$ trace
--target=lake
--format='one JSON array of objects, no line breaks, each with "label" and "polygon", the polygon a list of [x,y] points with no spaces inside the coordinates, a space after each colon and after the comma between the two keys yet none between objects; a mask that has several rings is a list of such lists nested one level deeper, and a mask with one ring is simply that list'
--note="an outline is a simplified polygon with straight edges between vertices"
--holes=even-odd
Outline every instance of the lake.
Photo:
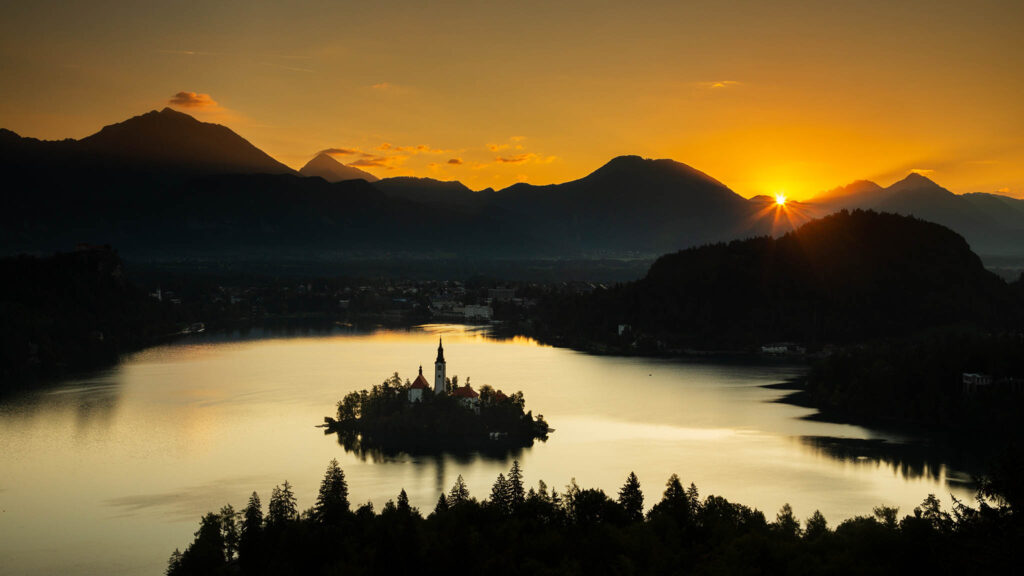
[{"label": "lake", "polygon": [[[357,331],[343,328],[221,335],[201,334],[127,356],[114,368],[69,379],[40,391],[0,400],[0,574],[162,574],[171,551],[189,545],[202,515],[229,503],[241,510],[254,490],[266,506],[272,488],[287,479],[294,487],[301,510],[311,507],[328,462],[336,457],[346,473],[353,507],[371,500],[378,510],[403,489],[425,515],[461,473],[475,498],[487,498],[494,479],[518,457],[530,487],[542,480],[561,491],[574,477],[581,487],[601,488],[614,498],[631,470],[640,477],[647,509],[660,499],[667,477],[676,472],[686,485],[694,481],[703,497],[713,493],[762,510],[770,520],[787,501],[802,520],[820,508],[832,527],[852,515],[870,515],[874,506],[891,504],[907,514],[930,493],[971,500],[968,475],[939,460],[879,456],[875,441],[884,440],[913,452],[914,439],[859,427],[806,420],[813,410],[774,402],[786,392],[763,387],[800,374],[802,366],[776,363],[733,363],[597,356],[541,345],[527,338],[493,339],[485,331],[464,326],[432,325],[403,330]],[[503,457],[468,454],[419,456],[346,453],[334,437],[317,427],[347,392],[377,385],[395,371],[412,380],[421,364],[430,381],[439,337],[443,335],[448,374],[509,392],[523,391],[528,408],[543,415],[555,430],[548,441]]]}]

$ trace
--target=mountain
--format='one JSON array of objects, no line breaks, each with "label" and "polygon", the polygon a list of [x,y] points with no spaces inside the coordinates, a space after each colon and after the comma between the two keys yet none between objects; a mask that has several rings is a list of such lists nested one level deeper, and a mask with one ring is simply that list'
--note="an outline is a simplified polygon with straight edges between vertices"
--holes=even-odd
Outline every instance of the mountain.
[{"label": "mountain", "polygon": [[721,183],[700,171],[673,160],[653,160],[631,155],[613,159],[597,170],[581,179],[561,184],[542,186],[519,183],[494,193],[488,202],[515,215],[523,226],[564,253],[583,254],[639,254],[652,255],[686,246],[730,238],[749,230],[748,216],[752,213],[752,205]]},{"label": "mountain", "polygon": [[492,194],[494,190],[488,189],[478,193],[473,191],[458,181],[441,181],[429,178],[407,177],[394,177],[378,180],[374,186],[389,196],[417,202],[434,203],[442,203],[463,206],[479,206],[483,198]]},{"label": "mountain", "polygon": [[813,198],[812,202],[816,204],[822,204],[833,210],[870,207],[887,196],[887,191],[876,183],[866,180],[858,180],[847,185],[838,187],[823,193]]},{"label": "mountain", "polygon": [[1003,255],[1020,256],[1024,249],[1024,210],[1020,207],[1024,202],[993,194],[959,195],[948,190],[923,175],[912,173],[903,179],[885,188],[868,181],[860,181],[829,191],[814,198],[810,205],[821,215],[842,209],[869,209],[912,216],[947,226],[964,236],[976,252],[990,256]]},{"label": "mountain", "polygon": [[7,157],[1,162],[51,171],[56,163],[79,170],[102,171],[172,173],[176,175],[231,174],[291,174],[293,170],[277,161],[225,126],[201,122],[189,115],[166,108],[161,111],[152,111],[103,128],[99,132],[77,141],[73,140],[50,142],[18,137],[8,130],[0,141],[0,146]]},{"label": "mountain", "polygon": [[302,176],[313,177],[320,177],[327,181],[332,183],[347,180],[361,179],[370,182],[377,182],[378,178],[369,173],[352,166],[347,166],[339,162],[327,153],[320,153],[301,168],[299,172]]}]

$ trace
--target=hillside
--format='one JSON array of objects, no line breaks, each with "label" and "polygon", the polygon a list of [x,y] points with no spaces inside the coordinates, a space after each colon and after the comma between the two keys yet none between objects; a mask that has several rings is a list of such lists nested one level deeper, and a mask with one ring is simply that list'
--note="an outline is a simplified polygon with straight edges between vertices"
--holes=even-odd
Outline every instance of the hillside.
[{"label": "hillside", "polygon": [[[762,237],[688,249],[658,258],[644,279],[614,289],[548,304],[545,326],[565,327],[563,334],[553,327],[551,337],[571,339],[591,335],[612,345],[634,342],[658,347],[731,348],[753,347],[772,341],[795,341],[811,344],[854,342],[882,336],[895,336],[933,327],[964,323],[985,326],[1010,324],[1020,319],[1021,303],[1004,282],[987,271],[961,236],[939,225],[903,216],[861,211],[841,212],[811,222],[779,238]],[[624,341],[617,340],[617,325],[632,326]]]}]

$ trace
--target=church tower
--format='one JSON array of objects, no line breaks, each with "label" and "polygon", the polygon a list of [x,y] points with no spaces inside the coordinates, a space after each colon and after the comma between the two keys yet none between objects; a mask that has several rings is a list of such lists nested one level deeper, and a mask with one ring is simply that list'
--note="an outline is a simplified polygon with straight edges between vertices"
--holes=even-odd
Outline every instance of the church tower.
[{"label": "church tower", "polygon": [[443,348],[440,336],[439,341],[438,354],[435,363],[435,378],[434,391],[436,395],[447,391],[446,386],[446,363],[443,354]]}]

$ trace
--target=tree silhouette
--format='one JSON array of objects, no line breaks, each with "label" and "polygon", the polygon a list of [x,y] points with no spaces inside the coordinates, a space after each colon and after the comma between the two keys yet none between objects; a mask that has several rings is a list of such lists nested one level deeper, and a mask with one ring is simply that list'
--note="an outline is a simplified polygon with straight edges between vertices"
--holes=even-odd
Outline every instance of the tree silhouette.
[{"label": "tree silhouette", "polygon": [[344,474],[335,458],[330,462],[320,487],[317,500],[314,509],[314,514],[319,521],[326,524],[336,524],[343,517],[350,512],[350,505],[348,499],[348,489]]},{"label": "tree silhouette", "polygon": [[461,474],[460,473],[449,492],[448,499],[448,505],[450,509],[463,504],[470,502],[470,494],[467,486]]},{"label": "tree silhouette", "polygon": [[638,478],[632,471],[627,478],[626,482],[619,492],[618,502],[624,510],[628,520],[634,522],[643,520],[643,496]]},{"label": "tree silhouette", "polygon": [[289,522],[297,518],[297,502],[290,484],[287,480],[281,485],[273,488],[268,508],[267,523],[268,527],[280,527]]}]

